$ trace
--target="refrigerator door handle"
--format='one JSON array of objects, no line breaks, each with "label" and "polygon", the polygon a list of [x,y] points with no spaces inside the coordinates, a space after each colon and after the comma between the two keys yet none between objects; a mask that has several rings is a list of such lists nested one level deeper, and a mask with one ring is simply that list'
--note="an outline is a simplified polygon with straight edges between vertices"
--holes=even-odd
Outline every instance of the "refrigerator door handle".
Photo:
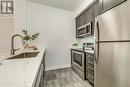
[{"label": "refrigerator door handle", "polygon": [[100,36],[99,33],[99,22],[100,21],[96,20],[95,25],[95,32],[96,30],[95,35],[95,59],[96,63],[98,63],[99,55],[99,39],[100,41],[99,36]]},{"label": "refrigerator door handle", "polygon": [[96,23],[96,27],[97,33],[97,41],[96,41],[97,43],[100,39],[99,38],[100,35],[99,30],[99,21],[97,19]]},{"label": "refrigerator door handle", "polygon": [[95,51],[95,61],[97,65],[99,58],[99,43],[97,41],[96,43],[95,46],[96,44]]}]

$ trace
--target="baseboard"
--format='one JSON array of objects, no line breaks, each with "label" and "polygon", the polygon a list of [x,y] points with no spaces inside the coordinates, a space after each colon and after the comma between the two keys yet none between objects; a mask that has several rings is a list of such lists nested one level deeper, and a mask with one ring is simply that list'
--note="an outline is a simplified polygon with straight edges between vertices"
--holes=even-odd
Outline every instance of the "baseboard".
[{"label": "baseboard", "polygon": [[46,67],[46,71],[51,70],[59,69],[64,68],[71,67],[71,64],[66,64],[62,65],[50,66]]}]

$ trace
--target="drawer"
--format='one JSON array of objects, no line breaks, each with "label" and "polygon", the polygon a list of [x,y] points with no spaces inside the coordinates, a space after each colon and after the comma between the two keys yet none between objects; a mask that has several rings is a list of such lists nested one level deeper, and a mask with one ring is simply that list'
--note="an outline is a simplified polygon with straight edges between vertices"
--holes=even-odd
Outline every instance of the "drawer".
[{"label": "drawer", "polygon": [[94,59],[94,56],[90,55],[87,55],[88,58]]},{"label": "drawer", "polygon": [[90,73],[88,73],[88,77],[89,79],[93,79],[94,81],[94,75],[93,75]]},{"label": "drawer", "polygon": [[93,70],[89,67],[87,67],[88,71],[88,73],[92,73],[90,74],[94,75],[94,70]]},{"label": "drawer", "polygon": [[93,86],[94,84],[94,80],[89,78],[88,80]]},{"label": "drawer", "polygon": [[87,63],[94,65],[94,61],[90,59],[91,60],[87,60]]},{"label": "drawer", "polygon": [[89,63],[87,63],[88,67],[92,68],[94,71],[94,66],[93,62],[91,63],[87,62]]},{"label": "drawer", "polygon": [[93,58],[94,56],[94,54],[88,53],[87,52],[87,56]]},{"label": "drawer", "polygon": [[87,58],[89,59],[86,60],[90,63],[94,64],[94,59]]}]

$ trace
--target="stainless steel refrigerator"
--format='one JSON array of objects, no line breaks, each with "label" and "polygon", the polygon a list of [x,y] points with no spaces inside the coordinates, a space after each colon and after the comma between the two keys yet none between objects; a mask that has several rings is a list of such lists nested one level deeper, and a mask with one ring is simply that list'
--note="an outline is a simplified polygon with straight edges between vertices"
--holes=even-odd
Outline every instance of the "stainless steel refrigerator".
[{"label": "stainless steel refrigerator", "polygon": [[130,87],[130,0],[128,0],[128,1],[106,12],[95,18],[95,48],[96,62],[95,83],[95,87]]}]

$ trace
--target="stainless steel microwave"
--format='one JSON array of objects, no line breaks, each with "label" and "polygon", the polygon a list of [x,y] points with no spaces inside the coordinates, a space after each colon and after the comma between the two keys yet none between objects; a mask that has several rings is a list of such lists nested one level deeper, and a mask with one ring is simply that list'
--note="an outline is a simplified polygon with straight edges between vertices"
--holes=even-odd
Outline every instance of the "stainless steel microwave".
[{"label": "stainless steel microwave", "polygon": [[77,29],[77,36],[80,37],[85,37],[86,35],[86,24],[82,26]]},{"label": "stainless steel microwave", "polygon": [[89,23],[82,26],[77,29],[77,37],[78,37],[82,38],[88,35],[91,35],[92,33],[92,22],[89,22]]}]

